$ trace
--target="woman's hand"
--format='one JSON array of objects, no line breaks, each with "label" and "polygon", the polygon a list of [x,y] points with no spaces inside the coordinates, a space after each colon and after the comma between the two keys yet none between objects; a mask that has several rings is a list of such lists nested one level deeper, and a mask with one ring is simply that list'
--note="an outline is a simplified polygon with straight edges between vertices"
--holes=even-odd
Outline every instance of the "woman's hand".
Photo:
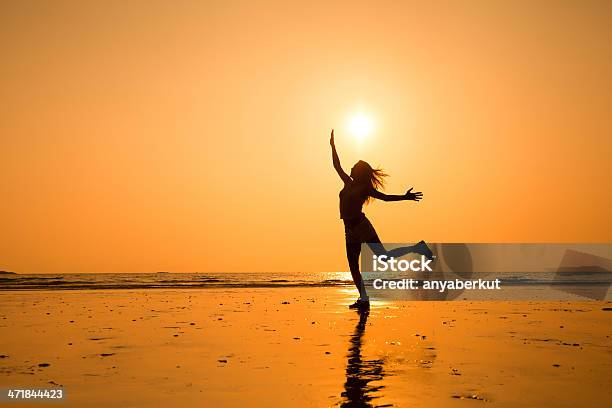
[{"label": "woman's hand", "polygon": [[411,188],[406,192],[405,196],[407,200],[411,200],[418,201],[422,199],[422,192],[416,192],[414,193],[412,192],[413,188]]},{"label": "woman's hand", "polygon": [[335,146],[334,137],[334,131],[333,128],[331,131],[330,144],[333,148]]}]

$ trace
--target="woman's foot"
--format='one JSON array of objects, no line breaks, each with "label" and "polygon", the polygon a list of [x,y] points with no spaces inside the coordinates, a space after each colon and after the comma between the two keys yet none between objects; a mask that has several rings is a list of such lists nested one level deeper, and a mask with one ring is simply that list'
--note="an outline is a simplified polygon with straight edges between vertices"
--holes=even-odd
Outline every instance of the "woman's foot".
[{"label": "woman's foot", "polygon": [[416,245],[416,252],[424,256],[429,259],[433,259],[433,254],[432,252],[427,245],[423,240],[420,240]]},{"label": "woman's foot", "polygon": [[364,299],[358,298],[357,301],[350,305],[349,306],[350,309],[368,309],[370,308],[370,304],[369,299]]}]

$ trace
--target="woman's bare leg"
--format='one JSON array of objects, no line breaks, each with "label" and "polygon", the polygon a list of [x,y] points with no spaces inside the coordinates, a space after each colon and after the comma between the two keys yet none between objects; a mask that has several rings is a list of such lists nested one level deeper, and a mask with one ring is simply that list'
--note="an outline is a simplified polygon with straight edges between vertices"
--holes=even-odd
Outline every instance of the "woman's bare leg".
[{"label": "woman's bare leg", "polygon": [[351,272],[352,278],[358,290],[360,295],[360,299],[364,300],[368,299],[368,298],[362,276],[361,275],[359,265],[359,259],[361,248],[361,243],[346,243],[346,250],[349,267]]},{"label": "woman's bare leg", "polygon": [[423,255],[427,257],[431,257],[431,252],[425,243],[423,242],[410,246],[395,248],[391,250],[387,250],[377,237],[375,238],[378,240],[368,243],[368,245],[377,256],[385,255],[390,258],[399,258],[407,254],[412,253]]}]

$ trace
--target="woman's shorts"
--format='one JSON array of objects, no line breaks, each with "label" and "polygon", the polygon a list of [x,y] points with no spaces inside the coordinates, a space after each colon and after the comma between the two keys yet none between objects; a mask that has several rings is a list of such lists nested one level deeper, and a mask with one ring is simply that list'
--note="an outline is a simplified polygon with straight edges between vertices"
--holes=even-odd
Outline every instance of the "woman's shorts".
[{"label": "woman's shorts", "polygon": [[361,220],[356,223],[347,225],[345,222],[345,236],[347,244],[352,243],[370,243],[381,242],[373,226],[369,220],[364,216]]}]

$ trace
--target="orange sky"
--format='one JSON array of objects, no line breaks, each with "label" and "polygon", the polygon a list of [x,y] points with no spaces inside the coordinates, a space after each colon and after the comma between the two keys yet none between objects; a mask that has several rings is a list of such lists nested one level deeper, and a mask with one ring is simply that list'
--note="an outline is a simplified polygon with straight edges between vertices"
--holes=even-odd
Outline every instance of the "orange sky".
[{"label": "orange sky", "polygon": [[[375,203],[365,209],[384,241],[507,242],[612,242],[611,196],[612,6],[604,1],[378,2],[194,1],[40,2],[18,1],[0,5],[0,90],[3,110],[0,125],[1,222],[0,269],[22,272],[269,271],[347,270],[337,194],[342,185],[331,166],[328,131],[335,126],[340,157],[347,171],[358,158],[383,167],[390,175],[387,192],[402,194],[409,185],[425,193],[423,202]],[[347,118],[361,110],[369,113],[378,126],[361,146],[346,131]]]}]

